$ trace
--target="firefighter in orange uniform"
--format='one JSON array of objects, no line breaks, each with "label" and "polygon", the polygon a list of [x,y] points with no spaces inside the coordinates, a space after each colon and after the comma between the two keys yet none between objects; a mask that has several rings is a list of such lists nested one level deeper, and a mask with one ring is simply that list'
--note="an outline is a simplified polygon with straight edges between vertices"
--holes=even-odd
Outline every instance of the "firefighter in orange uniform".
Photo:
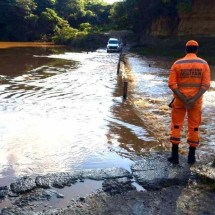
[{"label": "firefighter in orange uniform", "polygon": [[202,99],[204,93],[209,89],[210,85],[210,69],[208,63],[204,60],[196,56],[199,46],[195,40],[191,40],[186,43],[186,56],[176,61],[172,66],[170,72],[168,84],[169,84],[169,88],[173,91],[174,95],[174,100],[172,104],[171,123],[170,141],[172,144],[172,156],[167,159],[172,163],[177,164],[179,163],[178,150],[178,146],[180,143],[180,136],[185,116],[187,113],[188,121],[188,126],[187,143],[189,144],[188,163],[191,164],[195,163],[195,152],[196,148],[199,144],[199,127],[201,123]]}]

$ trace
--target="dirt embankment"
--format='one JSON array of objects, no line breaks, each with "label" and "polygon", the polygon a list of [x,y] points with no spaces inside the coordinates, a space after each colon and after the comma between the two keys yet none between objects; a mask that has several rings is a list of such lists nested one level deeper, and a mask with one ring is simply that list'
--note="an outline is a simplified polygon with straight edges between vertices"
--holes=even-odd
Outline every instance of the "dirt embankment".
[{"label": "dirt embankment", "polygon": [[[193,0],[192,5],[188,11],[183,11],[179,12],[178,16],[178,18],[176,14],[174,17],[170,16],[161,16],[154,20],[148,33],[151,35],[156,36],[162,37],[171,36],[187,36],[191,35],[196,37],[197,36],[201,36],[214,37],[215,35],[215,16],[214,12],[215,8],[215,2],[210,0],[204,0],[206,1],[198,0]],[[187,4],[189,3],[185,3],[183,4]]]}]

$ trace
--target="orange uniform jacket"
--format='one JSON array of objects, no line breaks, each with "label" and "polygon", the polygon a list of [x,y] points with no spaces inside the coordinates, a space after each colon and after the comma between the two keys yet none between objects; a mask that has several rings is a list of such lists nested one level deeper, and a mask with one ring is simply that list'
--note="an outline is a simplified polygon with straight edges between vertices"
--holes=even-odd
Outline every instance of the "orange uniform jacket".
[{"label": "orange uniform jacket", "polygon": [[[169,82],[169,86],[172,90],[178,88],[180,92],[186,96],[187,97],[192,97],[198,92],[200,88],[203,88],[204,90],[208,90],[210,86],[210,70],[207,62],[204,60],[196,56],[196,54],[190,53],[183,58],[176,61],[173,65],[170,71]],[[201,97],[197,100],[201,101],[203,97]]]}]

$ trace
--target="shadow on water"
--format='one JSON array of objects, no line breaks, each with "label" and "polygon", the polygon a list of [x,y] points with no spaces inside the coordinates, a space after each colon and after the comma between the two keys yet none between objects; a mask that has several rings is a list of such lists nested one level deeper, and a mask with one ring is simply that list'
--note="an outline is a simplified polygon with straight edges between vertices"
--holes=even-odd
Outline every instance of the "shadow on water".
[{"label": "shadow on water", "polygon": [[55,67],[56,66],[60,67],[64,67],[69,64],[66,60],[62,60],[56,59],[56,60],[49,58],[39,57],[35,57],[43,55],[46,56],[51,54],[62,53],[64,52],[64,49],[50,48],[28,48],[30,47],[25,48],[21,47],[22,48],[17,47],[15,48],[5,49],[1,49],[0,52],[0,75],[4,76],[15,77],[21,75],[34,69],[40,67],[44,65]]},{"label": "shadow on water", "polygon": [[118,79],[118,86],[113,94],[117,97],[120,97],[120,99],[116,105],[114,105],[112,110],[113,116],[109,122],[108,142],[112,145],[116,147],[114,150],[118,151],[117,150],[117,145],[119,146],[118,153],[123,156],[128,156],[129,152],[131,157],[133,155],[142,154],[143,152],[147,152],[152,150],[158,147],[158,143],[149,132],[144,129],[144,125],[141,119],[137,115],[133,109],[133,107],[129,100],[123,100],[122,97],[123,82],[120,76]]}]

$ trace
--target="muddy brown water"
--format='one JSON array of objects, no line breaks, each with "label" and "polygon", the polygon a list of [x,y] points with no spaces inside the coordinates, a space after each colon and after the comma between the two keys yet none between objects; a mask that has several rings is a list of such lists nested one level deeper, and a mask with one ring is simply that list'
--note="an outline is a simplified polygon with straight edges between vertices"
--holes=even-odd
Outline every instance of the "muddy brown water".
[{"label": "muddy brown water", "polygon": [[[33,176],[56,172],[68,172],[78,169],[85,169],[113,167],[121,167],[129,170],[135,156],[144,152],[159,148],[158,140],[145,129],[144,120],[135,112],[134,107],[130,100],[122,101],[122,79],[117,74],[118,53],[106,53],[106,49],[100,49],[94,52],[77,52],[62,47],[44,46],[25,44],[25,47],[16,46],[0,49],[0,120],[0,186],[8,185],[18,177],[26,175]],[[129,55],[129,62],[134,72],[136,81],[130,92],[134,98],[145,98],[149,100],[156,101],[160,104],[168,102],[171,95],[166,83],[171,62],[158,61],[154,59],[144,59]],[[89,193],[102,186],[100,182],[88,182],[85,189],[79,185],[60,192],[66,195],[64,200],[55,200],[48,204],[55,206],[66,206],[65,202],[71,198],[71,188],[74,197],[80,194]],[[214,110],[214,81],[212,81],[212,90],[207,94],[205,110]],[[211,137],[211,147],[212,153],[214,148],[213,137]],[[0,207],[11,205],[3,202]],[[213,124],[210,125],[211,132],[213,132]],[[209,148],[205,147],[205,154]],[[153,114],[153,109],[148,113]]]},{"label": "muddy brown water", "polygon": [[122,82],[116,73],[119,54],[115,53],[107,54],[104,49],[93,52],[76,52],[60,47],[13,47],[0,49],[0,76],[1,80],[0,91],[0,116],[1,120],[0,127],[0,186],[9,185],[15,178],[25,175],[35,175],[66,171],[83,168],[123,167],[128,169],[132,162],[133,152],[140,151],[144,143],[153,145],[155,141],[143,127],[142,121],[135,114],[130,104],[122,101]]},{"label": "muddy brown water", "polygon": [[[127,56],[128,62],[132,70],[132,77],[134,82],[131,88],[133,101],[137,108],[139,113],[138,115],[144,120],[149,127],[160,141],[164,148],[169,148],[166,146],[170,146],[169,141],[170,119],[171,110],[168,105],[172,99],[172,93],[168,86],[168,82],[169,70],[173,62],[163,58],[151,58],[141,57],[131,54]],[[211,73],[211,88],[204,94],[202,114],[202,123],[200,127],[200,146],[197,151],[197,160],[205,163],[210,162],[214,159],[215,149],[215,135],[214,137],[215,129],[215,67],[210,65]],[[187,154],[188,148],[186,137],[187,120],[186,119],[182,133],[182,141],[180,148],[183,154]]]}]

